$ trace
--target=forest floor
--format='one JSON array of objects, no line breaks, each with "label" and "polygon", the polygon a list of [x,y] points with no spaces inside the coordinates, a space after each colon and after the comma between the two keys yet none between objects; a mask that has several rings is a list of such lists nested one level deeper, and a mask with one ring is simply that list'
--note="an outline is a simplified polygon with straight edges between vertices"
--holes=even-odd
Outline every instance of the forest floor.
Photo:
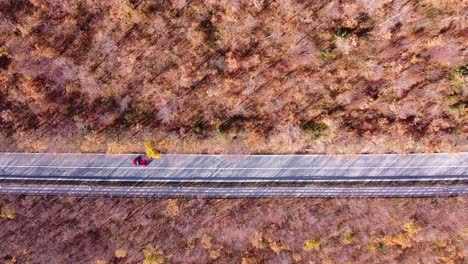
[{"label": "forest floor", "polygon": [[467,26],[468,2],[453,0],[406,1],[401,0],[311,1],[296,0],[284,1],[260,0],[251,1],[177,0],[172,1],[132,0],[99,1],[1,0],[0,8],[0,151],[92,152],[142,152],[144,140],[156,140],[161,152],[196,153],[360,153],[455,152],[468,150]]},{"label": "forest floor", "polygon": [[466,215],[468,204],[468,197],[416,199],[242,199],[207,200],[199,199],[183,200],[96,198],[44,197],[11,197],[0,197],[1,216],[0,221],[0,263],[146,263],[240,263],[244,264],[263,263],[465,263],[468,255],[468,219]]}]

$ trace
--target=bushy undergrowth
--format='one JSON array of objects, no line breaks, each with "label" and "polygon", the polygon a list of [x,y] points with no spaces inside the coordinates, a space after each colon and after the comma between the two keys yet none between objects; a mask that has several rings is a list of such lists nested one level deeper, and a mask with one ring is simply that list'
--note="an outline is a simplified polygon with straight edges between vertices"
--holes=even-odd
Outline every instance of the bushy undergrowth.
[{"label": "bushy undergrowth", "polygon": [[[73,1],[36,0],[26,1],[2,0],[0,4],[0,99],[0,149],[67,151],[79,151],[89,145],[88,139],[95,138],[96,149],[107,151],[110,145],[125,144],[119,150],[142,151],[142,144],[133,144],[148,138],[158,138],[162,151],[179,152],[220,152],[228,148],[241,152],[384,152],[438,151],[467,150],[466,30],[464,26],[468,3],[456,1],[364,1],[237,1]],[[301,125],[311,120],[327,125],[328,130],[319,137],[307,135],[309,130],[300,130]],[[31,147],[21,142],[26,140],[46,143]],[[226,134],[223,140],[218,140],[218,132]]]},{"label": "bushy undergrowth", "polygon": [[[92,263],[240,263],[246,264],[265,263],[465,263],[468,235],[466,213],[468,202],[466,197],[406,199],[178,199],[146,199],[46,197],[0,197],[2,212],[0,219],[0,259],[7,263],[13,259],[18,263],[25,263],[31,260],[41,263],[49,261],[52,255],[55,262]],[[9,208],[6,214],[2,208]]]}]

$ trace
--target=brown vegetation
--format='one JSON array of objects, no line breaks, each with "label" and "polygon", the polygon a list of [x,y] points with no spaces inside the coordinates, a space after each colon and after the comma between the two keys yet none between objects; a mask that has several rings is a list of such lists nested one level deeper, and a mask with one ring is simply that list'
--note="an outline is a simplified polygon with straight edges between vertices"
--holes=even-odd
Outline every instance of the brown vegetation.
[{"label": "brown vegetation", "polygon": [[[331,153],[441,151],[464,151],[468,150],[467,83],[467,29],[468,5],[466,1],[442,0],[405,1],[401,0],[309,1],[296,0],[286,1],[261,0],[249,1],[180,0],[166,1],[144,0],[83,1],[33,0],[0,0],[0,149],[28,151],[107,151],[111,152],[142,151],[145,139],[157,139],[163,152],[326,152]],[[312,122],[322,130],[310,133],[301,129]]]},{"label": "brown vegetation", "polygon": [[0,197],[0,207],[5,208],[16,217],[0,217],[0,263],[14,260],[18,263],[189,263],[417,263],[465,263],[468,255],[468,219],[466,215],[468,208],[468,197],[423,199],[279,199],[183,200],[90,198],[20,197]]}]

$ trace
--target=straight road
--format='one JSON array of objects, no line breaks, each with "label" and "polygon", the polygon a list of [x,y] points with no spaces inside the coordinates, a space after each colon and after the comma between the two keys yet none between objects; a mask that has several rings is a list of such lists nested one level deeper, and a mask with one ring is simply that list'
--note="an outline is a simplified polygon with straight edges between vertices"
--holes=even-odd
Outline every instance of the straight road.
[{"label": "straight road", "polygon": [[186,183],[200,183],[209,182],[232,183],[275,182],[281,183],[302,182],[321,182],[404,181],[468,181],[468,153],[448,154],[421,154],[399,155],[395,154],[346,156],[336,155],[205,155],[171,154],[163,155],[162,159],[152,161],[148,167],[136,167],[132,165],[132,159],[137,155],[73,154],[46,154],[0,153],[0,180],[71,181],[78,181],[161,182]]},{"label": "straight road", "polygon": [[441,196],[468,195],[468,185],[440,186],[384,187],[280,187],[166,187],[160,187],[154,186],[142,187],[128,186],[124,187],[114,186],[90,186],[68,185],[8,185],[0,185],[0,194],[29,195],[58,195],[81,196],[103,196],[126,197],[165,197],[184,198],[189,197],[212,198],[232,198],[275,197],[422,197]]}]

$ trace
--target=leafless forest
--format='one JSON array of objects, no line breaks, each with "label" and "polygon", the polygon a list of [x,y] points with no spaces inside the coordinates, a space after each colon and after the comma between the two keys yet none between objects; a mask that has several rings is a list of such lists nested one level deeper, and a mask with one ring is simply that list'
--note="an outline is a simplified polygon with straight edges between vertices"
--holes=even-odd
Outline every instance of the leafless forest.
[{"label": "leafless forest", "polygon": [[468,147],[467,29],[468,2],[456,0],[358,0],[354,1],[234,0],[114,0],[110,1],[0,0],[0,149],[23,151],[139,152],[145,139],[156,140],[162,152],[219,153],[361,153],[466,151]]},{"label": "leafless forest", "polygon": [[[0,0],[0,151],[101,152],[143,152],[144,140],[155,140],[163,153],[369,153],[447,152],[468,151],[468,49],[468,2],[464,0],[175,0]],[[0,201],[0,263],[243,263],[465,263],[468,253],[467,197],[427,199],[302,199],[217,200],[96,199],[1,196]]]},{"label": "leafless forest", "polygon": [[225,200],[196,200],[120,199],[104,198],[92,199],[41,197],[0,197],[0,263],[84,263],[101,264],[110,263],[137,263],[150,264],[173,263],[220,263],[257,264],[266,263],[337,263],[436,263],[459,264],[466,263],[468,232],[468,220],[466,216],[468,198],[404,199],[247,199]]}]

